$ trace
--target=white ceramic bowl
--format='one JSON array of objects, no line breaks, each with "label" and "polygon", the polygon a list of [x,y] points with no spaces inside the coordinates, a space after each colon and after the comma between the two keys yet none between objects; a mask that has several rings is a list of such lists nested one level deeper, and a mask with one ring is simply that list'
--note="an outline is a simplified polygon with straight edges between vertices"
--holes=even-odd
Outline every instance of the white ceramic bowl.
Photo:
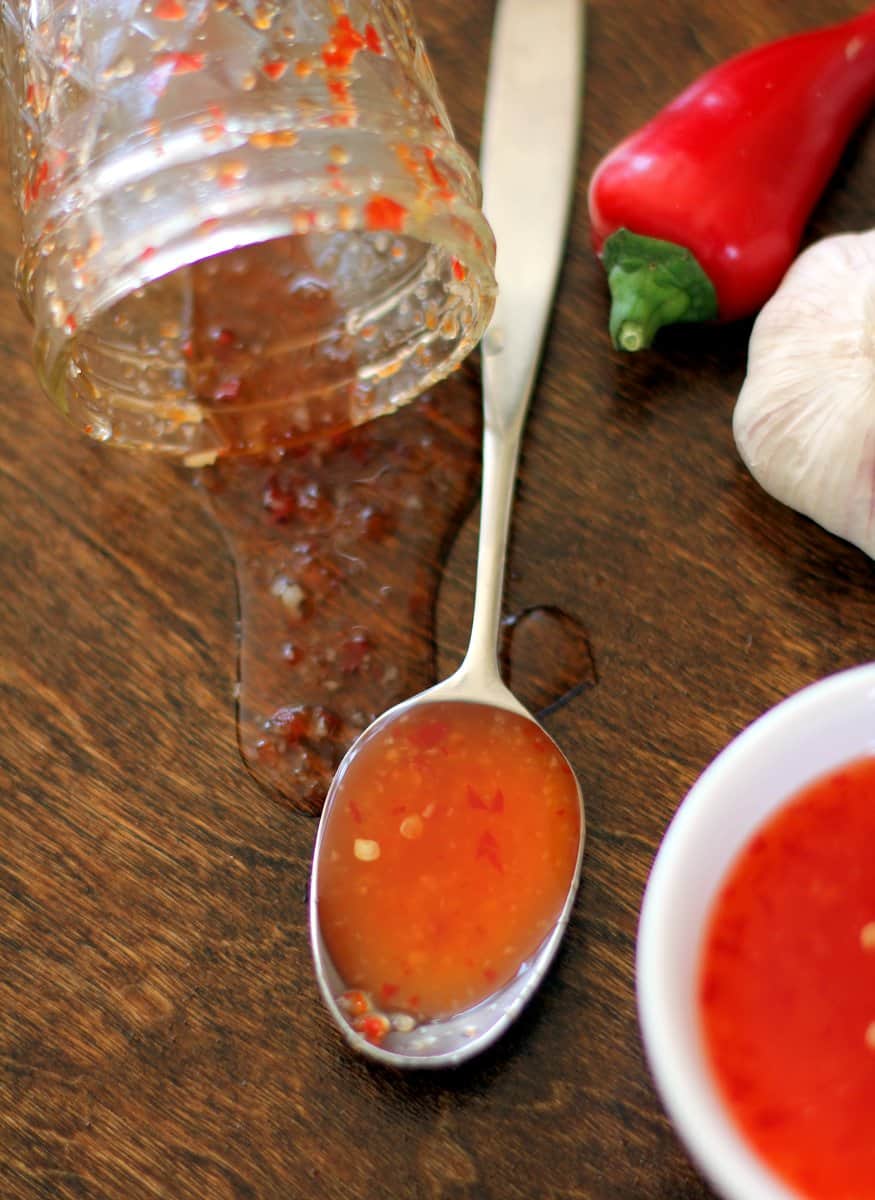
[{"label": "white ceramic bowl", "polygon": [[639,1015],[646,1054],[666,1110],[693,1159],[718,1193],[728,1200],[799,1200],[797,1196],[751,1151],[730,1120],[709,1072],[700,1033],[696,996],[696,983],[704,929],[714,900],[727,871],[750,836],[763,820],[812,780],[847,761],[875,751],[875,667],[874,663],[839,673],[804,689],[767,712],[733,741],[702,774],[679,808],[657,853],[643,901],[638,934],[636,975]]}]

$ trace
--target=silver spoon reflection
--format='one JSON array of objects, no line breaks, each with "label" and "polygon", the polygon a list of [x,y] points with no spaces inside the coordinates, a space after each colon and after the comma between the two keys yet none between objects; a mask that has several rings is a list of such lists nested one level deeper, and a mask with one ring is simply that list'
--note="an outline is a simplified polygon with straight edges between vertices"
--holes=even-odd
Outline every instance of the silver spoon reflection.
[{"label": "silver spoon reflection", "polygon": [[[324,1001],[349,1044],[370,1058],[398,1067],[455,1066],[488,1046],[509,1026],[538,987],[554,957],[570,915],[579,880],[585,828],[581,790],[559,749],[550,740],[549,751],[569,774],[579,815],[576,854],[572,855],[564,897],[541,941],[521,962],[510,980],[462,1012],[425,1020],[359,993],[354,982],[341,976],[329,952],[320,919],[320,873],[329,829],[346,799],[346,787],[364,751],[380,743],[412,709],[441,703],[485,705],[537,724],[501,680],[497,656],[505,557],[519,448],[558,274],[576,172],[577,137],[583,77],[583,5],[581,0],[500,0],[497,10],[486,102],[482,159],[486,212],[497,238],[499,298],[482,348],[484,412],[482,499],[474,608],[469,645],[462,664],[452,676],[383,714],[349,749],[329,790],[316,841],[310,887],[310,927],[316,977]],[[358,856],[378,855],[380,849],[363,838]]]}]

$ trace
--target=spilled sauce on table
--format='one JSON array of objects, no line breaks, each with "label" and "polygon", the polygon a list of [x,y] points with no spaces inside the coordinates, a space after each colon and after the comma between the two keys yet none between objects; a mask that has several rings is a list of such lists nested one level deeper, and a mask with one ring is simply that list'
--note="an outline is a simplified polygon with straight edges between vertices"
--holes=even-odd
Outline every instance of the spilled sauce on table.
[{"label": "spilled sauce on table", "polygon": [[[463,520],[475,503],[479,484],[481,423],[479,387],[472,367],[468,365],[429,394],[389,416],[271,457],[228,458],[200,474],[201,489],[210,511],[222,529],[235,564],[240,610],[238,733],[242,757],[258,779],[300,809],[318,814],[337,765],[355,738],[386,709],[432,684],[436,679],[435,608],[444,564]],[[596,681],[587,633],[576,619],[552,606],[535,606],[507,619],[503,650],[505,673],[525,704],[536,712]]]}]

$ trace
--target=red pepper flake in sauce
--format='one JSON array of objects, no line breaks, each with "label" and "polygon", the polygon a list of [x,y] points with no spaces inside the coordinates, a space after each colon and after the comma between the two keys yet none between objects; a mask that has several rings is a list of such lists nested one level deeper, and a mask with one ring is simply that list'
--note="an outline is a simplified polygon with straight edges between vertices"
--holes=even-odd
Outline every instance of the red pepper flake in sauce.
[{"label": "red pepper flake in sauce", "polygon": [[381,1014],[364,1014],[353,1021],[353,1028],[363,1036],[372,1045],[378,1046],[383,1042],[391,1027],[388,1019]]},{"label": "red pepper flake in sauce", "polygon": [[155,63],[158,67],[170,67],[172,75],[184,75],[201,71],[205,65],[205,55],[200,52],[181,52],[177,53],[165,54],[156,56]]},{"label": "red pepper flake in sauce", "polygon": [[494,812],[502,812],[504,808],[504,798],[501,789],[497,789],[491,798],[485,798],[478,793],[474,788],[469,785],[467,791],[467,797],[468,803],[471,808]]},{"label": "red pepper flake in sauce", "polygon": [[370,1010],[370,1004],[367,998],[363,992],[356,990],[345,992],[340,998],[340,1005],[352,1016],[362,1016]]},{"label": "red pepper flake in sauce", "polygon": [[181,21],[186,18],[188,10],[179,0],[159,0],[153,10],[154,16],[158,19],[166,21]]},{"label": "red pepper flake in sauce", "polygon": [[435,161],[435,152],[431,147],[425,147],[424,152],[428,172],[432,182],[441,197],[446,200],[452,200],[454,197],[454,193],[446,176],[437,167]]},{"label": "red pepper flake in sauce", "polygon": [[365,27],[364,32],[365,43],[368,49],[372,52],[379,55],[383,54],[383,47],[381,38],[378,32],[372,24],[368,23]]},{"label": "red pepper flake in sauce", "polygon": [[351,102],[351,96],[348,83],[344,80],[340,79],[333,79],[328,81],[327,88],[329,92],[338,104],[349,105]]},{"label": "red pepper flake in sauce", "polygon": [[455,279],[460,282],[464,282],[467,277],[467,271],[464,265],[456,258],[452,258],[452,271]]},{"label": "red pepper flake in sauce", "polygon": [[248,172],[248,168],[246,164],[239,160],[232,160],[221,164],[218,171],[217,178],[219,185],[226,188],[231,188],[243,180]]},{"label": "red pepper flake in sauce", "polygon": [[263,64],[262,71],[267,78],[273,81],[280,79],[285,73],[288,68],[288,63],[284,60],[280,59],[268,60]]},{"label": "red pepper flake in sauce", "polygon": [[25,186],[24,191],[24,206],[25,212],[38,200],[41,190],[49,178],[50,170],[48,161],[44,159]]},{"label": "red pepper flake in sauce", "polygon": [[206,122],[202,134],[204,141],[209,142],[217,140],[226,133],[225,113],[222,107],[215,104],[208,105],[208,112],[210,120]]},{"label": "red pepper flake in sauce", "polygon": [[234,332],[230,329],[223,327],[214,331],[213,339],[217,346],[228,349],[235,346],[237,340]]},{"label": "red pepper flake in sauce", "polygon": [[318,871],[318,901],[321,926],[330,955],[347,987],[378,996],[380,1008],[427,1018],[463,1012],[510,979],[541,944],[563,906],[576,864],[580,829],[576,781],[549,737],[526,718],[484,705],[442,701],[415,707],[389,722],[365,741],[345,772],[323,832]]},{"label": "red pepper flake in sauce", "polygon": [[438,719],[430,719],[426,717],[416,722],[414,726],[409,730],[408,735],[410,742],[419,749],[428,750],[444,745],[447,741],[450,731],[450,726],[446,721]]},{"label": "red pepper flake in sauce", "polygon": [[262,499],[263,507],[269,518],[274,524],[285,524],[296,514],[298,506],[295,492],[282,486],[277,476],[273,474],[265,483]]},{"label": "red pepper flake in sauce", "polygon": [[210,398],[215,401],[225,401],[237,399],[240,393],[242,385],[241,379],[237,376],[232,375],[222,380],[213,387],[210,391]]},{"label": "red pepper flake in sauce", "polygon": [[267,738],[261,738],[256,741],[255,750],[258,761],[271,768],[276,768],[280,760],[280,751],[275,742]]},{"label": "red pepper flake in sauce", "polygon": [[388,196],[378,195],[369,200],[364,207],[364,215],[365,227],[371,231],[387,230],[401,233],[407,213],[406,208]]},{"label": "red pepper flake in sauce", "polygon": [[270,725],[273,731],[280,735],[286,743],[290,745],[298,742],[309,734],[311,723],[311,714],[304,706],[287,706],[276,710],[270,719]]},{"label": "red pepper flake in sauce", "polygon": [[504,867],[501,858],[499,843],[493,834],[487,830],[480,837],[476,850],[476,857],[485,860],[499,872],[504,872]]},{"label": "red pepper flake in sauce", "polygon": [[875,1091],[875,876],[871,850],[875,843],[875,757],[863,758],[825,776],[788,800],[742,850],[721,887],[708,924],[699,977],[699,1012],[712,1070],[738,1127],[753,1149],[799,1194],[817,1200],[849,1200],[875,1195],[875,1139],[872,1135]]},{"label": "red pepper flake in sauce", "polygon": [[328,69],[337,70],[346,70],[353,62],[357,53],[367,45],[366,38],[355,30],[348,15],[341,15],[331,29],[329,39],[322,51],[323,62]]},{"label": "red pepper flake in sauce", "polygon": [[371,640],[364,631],[354,631],[351,636],[342,643],[337,654],[337,664],[342,674],[354,674],[360,671],[365,663],[372,648]]}]

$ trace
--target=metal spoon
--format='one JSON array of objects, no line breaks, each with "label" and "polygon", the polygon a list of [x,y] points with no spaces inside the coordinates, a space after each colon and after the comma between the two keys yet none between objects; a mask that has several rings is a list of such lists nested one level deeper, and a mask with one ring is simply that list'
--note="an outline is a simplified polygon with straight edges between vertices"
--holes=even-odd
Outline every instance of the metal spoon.
[{"label": "metal spoon", "polygon": [[316,977],[325,1003],[350,1045],[370,1058],[397,1067],[455,1066],[490,1045],[511,1023],[540,984],[554,956],[568,920],[578,884],[584,843],[584,817],[579,785],[580,839],[576,866],[565,902],[550,934],[512,980],[475,1007],[450,1018],[428,1022],[409,1031],[393,1030],[378,1047],[356,1031],[338,999],[346,988],[328,954],[320,928],[318,872],[324,829],[344,771],[362,740],[410,706],[450,700],[484,703],[534,719],[501,681],[497,652],[505,557],[519,447],[558,276],[576,174],[577,139],[582,92],[584,47],[584,0],[498,0],[487,91],[481,163],[485,194],[484,208],[497,238],[498,303],[482,347],[484,407],[482,500],[474,608],[469,645],[464,660],[452,676],[384,713],[350,748],[330,788],[316,841],[310,887],[310,927]]}]

